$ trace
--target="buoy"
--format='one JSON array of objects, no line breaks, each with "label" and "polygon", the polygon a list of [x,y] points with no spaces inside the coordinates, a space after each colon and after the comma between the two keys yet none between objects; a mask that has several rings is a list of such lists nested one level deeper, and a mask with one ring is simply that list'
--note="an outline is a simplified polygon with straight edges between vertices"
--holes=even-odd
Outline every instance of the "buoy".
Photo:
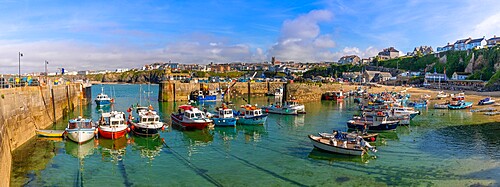
[{"label": "buoy", "polygon": [[94,134],[98,134],[98,130],[97,128],[94,132]]},{"label": "buoy", "polygon": [[165,129],[165,125],[163,125],[161,129],[163,132]]},{"label": "buoy", "polygon": [[130,132],[130,128],[127,128],[127,132]]},{"label": "buoy", "polygon": [[373,137],[370,138],[371,141],[375,141],[375,138]]},{"label": "buoy", "polygon": [[131,127],[132,130],[135,130],[135,126],[133,124]]}]

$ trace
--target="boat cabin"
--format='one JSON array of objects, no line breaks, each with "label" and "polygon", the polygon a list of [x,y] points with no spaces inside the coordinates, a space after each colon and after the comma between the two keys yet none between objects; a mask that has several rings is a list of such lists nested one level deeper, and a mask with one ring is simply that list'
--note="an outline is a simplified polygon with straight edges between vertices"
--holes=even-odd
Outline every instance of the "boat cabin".
[{"label": "boat cabin", "polygon": [[89,129],[94,127],[91,119],[85,119],[80,117],[76,119],[69,120],[68,127],[68,129],[72,129],[87,128]]},{"label": "boat cabin", "polygon": [[224,109],[220,109],[219,112],[219,118],[232,118],[233,116],[233,110],[231,109],[226,108]]},{"label": "boat cabin", "polygon": [[254,110],[246,110],[245,113],[245,117],[249,117],[258,116],[262,115],[262,110],[260,109],[256,109]]},{"label": "boat cabin", "polygon": [[97,100],[108,100],[111,99],[107,96],[109,95],[103,94],[98,94],[97,96]]},{"label": "boat cabin", "polygon": [[152,111],[148,111],[150,112],[141,113],[139,122],[142,123],[155,122],[159,122],[159,116],[155,113],[157,112]]},{"label": "boat cabin", "polygon": [[111,127],[115,126],[126,125],[125,122],[125,113],[121,112],[114,111],[107,113],[103,113],[101,118],[101,122],[103,122],[107,125],[110,125]]},{"label": "boat cabin", "polygon": [[296,100],[288,100],[290,101],[286,101],[285,105],[292,106],[299,105],[298,101]]},{"label": "boat cabin", "polygon": [[193,108],[190,110],[185,110],[183,116],[184,114],[184,117],[191,119],[201,119],[206,118],[204,113],[198,109],[197,108]]}]

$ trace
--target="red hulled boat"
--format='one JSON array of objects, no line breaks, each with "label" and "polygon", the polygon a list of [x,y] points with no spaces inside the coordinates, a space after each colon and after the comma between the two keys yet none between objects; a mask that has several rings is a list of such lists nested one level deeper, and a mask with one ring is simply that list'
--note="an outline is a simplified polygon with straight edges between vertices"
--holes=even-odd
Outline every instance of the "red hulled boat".
[{"label": "red hulled boat", "polygon": [[102,113],[101,118],[99,122],[98,132],[100,137],[111,139],[117,139],[123,137],[129,130],[128,126],[125,123],[125,113],[116,111],[112,111],[108,113]]},{"label": "red hulled boat", "polygon": [[203,129],[207,127],[211,122],[212,124],[212,120],[207,118],[204,112],[199,110],[199,109],[190,105],[181,105],[179,108],[178,113],[172,113],[171,116],[172,124],[180,125],[181,126],[186,129]]}]

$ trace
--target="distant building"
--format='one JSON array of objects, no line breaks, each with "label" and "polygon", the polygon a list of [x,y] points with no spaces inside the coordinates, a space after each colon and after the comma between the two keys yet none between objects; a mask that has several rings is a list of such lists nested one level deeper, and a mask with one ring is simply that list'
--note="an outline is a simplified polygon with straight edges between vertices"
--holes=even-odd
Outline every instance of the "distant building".
[{"label": "distant building", "polygon": [[442,47],[437,47],[437,52],[439,53],[448,51],[453,50],[454,46],[453,44],[448,43],[446,46]]},{"label": "distant building", "polygon": [[419,47],[415,47],[413,51],[414,52],[410,52],[409,51],[408,56],[417,56],[419,54],[423,55],[432,54],[433,52],[433,50],[431,46],[421,46]]},{"label": "distant building", "polygon": [[442,81],[447,81],[448,79],[446,75],[447,74],[433,73],[426,73],[425,75],[425,79],[428,81],[435,81],[433,82]]},{"label": "distant building", "polygon": [[473,39],[470,37],[469,38],[457,40],[454,44],[449,44],[444,47],[439,47],[437,48],[437,52],[439,53],[451,50],[460,51],[476,49],[483,48],[481,47],[486,46],[487,42],[484,38],[485,37],[481,38]]},{"label": "distant building", "polygon": [[452,76],[451,80],[465,80],[469,77],[471,73],[461,72],[454,72]]},{"label": "distant building", "polygon": [[382,60],[387,60],[397,58],[399,57],[399,51],[397,50],[393,47],[388,47],[390,48],[383,49],[383,51],[379,52],[378,55]]},{"label": "distant building", "polygon": [[360,63],[361,59],[356,55],[347,55],[349,56],[344,56],[339,59],[339,64],[346,65],[344,64],[349,64],[356,65]]},{"label": "distant building", "polygon": [[485,41],[487,41],[487,45],[488,47],[492,47],[498,45],[500,45],[500,37],[497,37],[495,34],[494,37],[487,40]]},{"label": "distant building", "polygon": [[373,57],[369,57],[371,58],[365,58],[361,60],[361,64],[366,65],[364,64],[369,64],[373,61]]},{"label": "distant building", "polygon": [[79,71],[78,70],[77,75],[88,75],[89,73],[90,72],[86,70],[84,71]]}]

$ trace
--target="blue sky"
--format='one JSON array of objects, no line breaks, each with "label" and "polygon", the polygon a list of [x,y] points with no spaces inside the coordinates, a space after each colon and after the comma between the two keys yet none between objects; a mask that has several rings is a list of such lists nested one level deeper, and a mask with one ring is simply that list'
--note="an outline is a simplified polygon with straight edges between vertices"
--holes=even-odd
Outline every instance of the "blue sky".
[{"label": "blue sky", "polygon": [[200,64],[212,62],[221,63],[237,61],[252,62],[268,61],[272,55],[283,61],[291,60],[305,62],[336,61],[342,56],[354,54],[364,57],[374,56],[381,49],[392,46],[405,53],[420,45],[441,46],[461,38],[471,37],[476,38],[483,37],[490,38],[495,34],[500,36],[500,3],[492,0],[465,1],[441,1],[415,0],[405,1],[389,0],[367,1],[210,1],[46,1],[22,1],[0,0],[0,29],[0,59],[1,73],[17,73],[18,51],[25,53],[21,60],[23,72],[43,72],[43,62],[48,59],[50,72],[62,67],[70,70],[93,69],[110,69],[136,67],[159,61],[169,61]]}]

